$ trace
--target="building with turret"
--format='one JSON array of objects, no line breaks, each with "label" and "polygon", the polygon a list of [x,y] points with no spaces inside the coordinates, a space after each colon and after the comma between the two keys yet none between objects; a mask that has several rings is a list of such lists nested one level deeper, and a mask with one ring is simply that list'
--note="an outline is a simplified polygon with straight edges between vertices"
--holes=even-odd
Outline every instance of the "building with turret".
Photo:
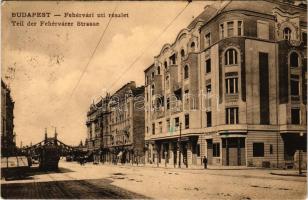
[{"label": "building with turret", "polygon": [[210,165],[284,167],[296,165],[296,155],[301,151],[305,155],[307,144],[306,116],[307,92],[307,8],[306,4],[295,5],[276,1],[226,1],[205,7],[204,11],[179,33],[173,43],[164,45],[158,55],[154,57],[154,62],[145,71],[145,124],[146,162],[164,165],[187,167],[202,165],[202,157],[206,156]]}]

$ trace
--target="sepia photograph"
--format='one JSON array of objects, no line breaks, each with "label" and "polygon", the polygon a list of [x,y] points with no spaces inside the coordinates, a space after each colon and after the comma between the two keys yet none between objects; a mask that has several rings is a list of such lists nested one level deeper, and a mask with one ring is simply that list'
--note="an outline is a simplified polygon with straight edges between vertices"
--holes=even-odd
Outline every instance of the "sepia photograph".
[{"label": "sepia photograph", "polygon": [[307,0],[234,0],[202,1],[198,0],[138,1],[55,1],[51,0],[9,1],[3,0],[1,6],[1,199],[215,199],[247,200],[258,199],[307,199]]}]

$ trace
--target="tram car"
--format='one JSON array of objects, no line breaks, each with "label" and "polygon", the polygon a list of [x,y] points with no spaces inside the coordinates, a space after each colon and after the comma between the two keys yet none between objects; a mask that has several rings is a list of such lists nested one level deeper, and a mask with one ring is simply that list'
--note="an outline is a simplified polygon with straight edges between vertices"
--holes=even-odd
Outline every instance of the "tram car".
[{"label": "tram car", "polygon": [[60,152],[57,146],[52,145],[49,145],[42,147],[39,159],[39,168],[43,170],[56,170],[58,169],[58,165],[60,158]]}]

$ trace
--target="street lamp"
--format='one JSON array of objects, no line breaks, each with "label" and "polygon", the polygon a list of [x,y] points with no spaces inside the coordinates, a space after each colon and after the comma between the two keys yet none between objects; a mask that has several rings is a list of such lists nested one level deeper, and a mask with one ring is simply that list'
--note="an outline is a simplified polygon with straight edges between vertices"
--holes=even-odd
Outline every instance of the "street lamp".
[{"label": "street lamp", "polygon": [[181,167],[181,129],[182,123],[181,122],[179,123],[180,129],[179,143],[179,164],[178,165],[180,169]]},{"label": "street lamp", "polygon": [[[299,163],[299,175],[302,175],[301,162],[301,151],[303,150],[299,149],[299,159],[298,157]],[[300,133],[300,137],[303,137],[304,134],[301,132]]]}]

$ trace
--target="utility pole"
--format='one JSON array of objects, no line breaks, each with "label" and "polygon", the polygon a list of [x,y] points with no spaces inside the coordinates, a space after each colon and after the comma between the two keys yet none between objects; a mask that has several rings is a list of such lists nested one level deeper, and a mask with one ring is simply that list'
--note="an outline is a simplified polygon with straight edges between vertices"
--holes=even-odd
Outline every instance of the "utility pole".
[{"label": "utility pole", "polygon": [[180,169],[181,167],[181,129],[182,123],[181,122],[179,123],[180,129],[179,143],[179,164],[178,165]]}]

